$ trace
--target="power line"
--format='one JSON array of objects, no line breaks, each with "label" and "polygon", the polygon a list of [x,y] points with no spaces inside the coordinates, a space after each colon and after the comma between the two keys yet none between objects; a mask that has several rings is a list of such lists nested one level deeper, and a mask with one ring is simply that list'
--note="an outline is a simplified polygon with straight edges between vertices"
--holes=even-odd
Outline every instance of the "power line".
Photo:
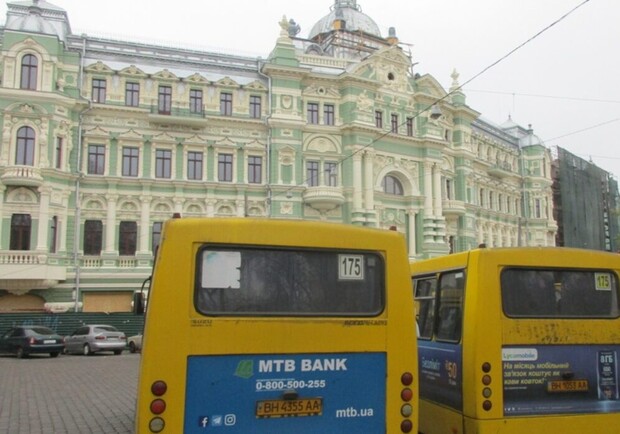
[{"label": "power line", "polygon": [[576,134],[606,125],[612,123],[620,121],[620,118],[616,118],[594,125],[578,130],[559,136],[549,139],[544,140],[544,142],[550,142],[562,138]]},{"label": "power line", "polygon": [[504,91],[482,90],[467,89],[467,93],[473,92],[495,94],[514,96],[532,97],[537,98],[542,98],[564,100],[570,100],[584,102],[592,102],[603,103],[620,104],[620,100],[611,100],[591,98],[572,97],[566,96],[547,95],[535,94],[512,92]]},{"label": "power line", "polygon": [[[452,89],[442,97],[437,99],[432,103],[409,118],[410,119],[415,119],[430,109],[435,105],[457,92],[462,90],[462,88],[501,62],[532,41],[548,30],[562,21],[578,9],[591,0],[585,0],[528,39],[511,50],[506,54],[486,67],[462,84]],[[368,144],[356,150],[338,162],[339,167],[345,161],[357,154],[372,146],[387,135],[392,133],[391,128],[377,137]],[[289,193],[294,187],[291,186],[282,192],[275,194],[272,199],[281,195]],[[407,120],[398,125],[399,128],[406,124]],[[304,183],[308,181],[311,178],[305,178]]]}]

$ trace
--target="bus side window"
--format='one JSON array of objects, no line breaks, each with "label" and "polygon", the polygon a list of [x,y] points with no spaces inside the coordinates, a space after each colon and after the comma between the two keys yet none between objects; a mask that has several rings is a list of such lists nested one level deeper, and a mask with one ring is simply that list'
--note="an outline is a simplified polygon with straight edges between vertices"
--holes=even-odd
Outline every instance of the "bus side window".
[{"label": "bus side window", "polygon": [[435,319],[435,307],[437,278],[424,278],[415,280],[415,298],[417,306],[417,323],[419,332],[418,336],[423,339],[431,339],[432,337]]},{"label": "bus side window", "polygon": [[462,324],[463,297],[464,287],[464,273],[461,271],[443,274],[440,278],[438,316],[437,320],[436,339],[440,341],[456,342],[460,341],[461,336]]}]

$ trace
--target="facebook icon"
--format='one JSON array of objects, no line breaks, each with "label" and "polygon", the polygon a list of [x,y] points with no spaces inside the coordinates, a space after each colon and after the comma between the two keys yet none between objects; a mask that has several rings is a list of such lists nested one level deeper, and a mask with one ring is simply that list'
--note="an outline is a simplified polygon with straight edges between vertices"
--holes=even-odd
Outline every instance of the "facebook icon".
[{"label": "facebook icon", "polygon": [[199,416],[199,426],[203,428],[206,428],[208,424],[209,420],[210,419],[206,416]]}]

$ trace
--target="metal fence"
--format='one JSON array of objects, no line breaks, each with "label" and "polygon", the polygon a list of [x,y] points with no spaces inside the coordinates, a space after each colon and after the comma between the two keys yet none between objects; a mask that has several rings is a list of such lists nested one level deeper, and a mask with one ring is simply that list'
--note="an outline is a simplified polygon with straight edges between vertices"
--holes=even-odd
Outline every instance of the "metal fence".
[{"label": "metal fence", "polygon": [[0,335],[12,327],[23,325],[39,325],[48,327],[63,336],[71,334],[75,329],[85,324],[104,324],[111,325],[124,332],[127,337],[142,333],[144,322],[144,316],[131,313],[92,313],[75,312],[58,314],[46,313],[6,313],[0,314]]}]

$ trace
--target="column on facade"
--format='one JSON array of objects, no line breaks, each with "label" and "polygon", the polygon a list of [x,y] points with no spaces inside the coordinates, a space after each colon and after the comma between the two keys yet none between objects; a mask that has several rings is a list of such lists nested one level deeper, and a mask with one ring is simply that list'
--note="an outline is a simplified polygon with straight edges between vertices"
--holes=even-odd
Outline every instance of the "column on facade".
[{"label": "column on facade", "polygon": [[441,169],[439,165],[435,164],[433,168],[433,212],[436,217],[442,217],[442,201],[441,178]]},{"label": "column on facade", "polygon": [[364,200],[365,204],[365,207],[368,212],[372,212],[374,209],[374,194],[373,171],[373,160],[374,154],[367,150],[364,154],[364,175],[365,179],[364,183],[365,191],[365,196]]},{"label": "column on facade", "polygon": [[478,244],[480,244],[484,243],[484,230],[483,226],[482,221],[478,220],[477,225],[477,238]]},{"label": "column on facade", "polygon": [[150,212],[151,196],[141,196],[141,206],[140,223],[139,246],[139,254],[148,254],[150,250],[149,246],[150,218]]},{"label": "column on facade", "polygon": [[68,215],[68,194],[63,192],[62,205],[63,203],[61,214],[59,217],[58,228],[59,232],[58,243],[58,252],[66,252],[67,250],[66,244],[67,240],[66,233],[67,235]]},{"label": "column on facade", "polygon": [[43,185],[38,189],[39,193],[39,220],[36,251],[48,251],[48,244],[47,242],[48,238],[50,221],[49,212],[50,197],[52,189],[48,186]]},{"label": "column on facade", "polygon": [[[2,217],[4,214],[3,209],[3,205],[5,201],[4,195],[6,190],[6,186],[1,184],[0,185],[0,221],[2,221]],[[2,231],[0,231],[0,245],[2,245]]]},{"label": "column on facade", "polygon": [[105,245],[103,249],[104,253],[113,253],[117,250],[115,248],[116,218],[116,210],[118,195],[108,195],[107,202],[107,210],[105,234]]},{"label": "column on facade", "polygon": [[174,213],[183,216],[183,209],[184,199],[180,198],[175,198],[174,201]]},{"label": "column on facade", "polygon": [[495,246],[494,239],[494,228],[492,224],[488,224],[487,243],[487,247],[493,247]]},{"label": "column on facade", "polygon": [[363,189],[362,180],[362,154],[358,152],[353,155],[353,208],[354,212],[362,209],[362,193]]},{"label": "column on facade", "polygon": [[408,228],[408,249],[410,257],[417,255],[416,236],[416,222],[417,212],[414,210],[408,210],[409,217]]},{"label": "column on facade", "polygon": [[424,165],[424,208],[425,218],[429,218],[433,216],[432,197],[432,173],[433,163],[425,162]]}]

